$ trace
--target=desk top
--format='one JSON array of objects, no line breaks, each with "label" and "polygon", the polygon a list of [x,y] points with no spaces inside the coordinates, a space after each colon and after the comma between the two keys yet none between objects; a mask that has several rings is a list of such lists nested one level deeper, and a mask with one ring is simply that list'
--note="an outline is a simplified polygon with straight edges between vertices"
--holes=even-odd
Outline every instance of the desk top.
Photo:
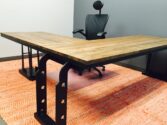
[{"label": "desk top", "polygon": [[15,32],[11,33],[1,33],[1,36],[11,40],[31,47],[35,49],[40,49],[38,50],[42,51],[59,55],[67,58],[74,61],[89,65],[89,64],[98,63],[111,60],[114,59],[141,53],[163,49],[167,48],[167,38],[164,38],[152,36],[144,36],[142,35],[130,36],[111,38],[101,39],[88,41],[90,40],[85,40],[74,38],[63,36],[42,32]]}]

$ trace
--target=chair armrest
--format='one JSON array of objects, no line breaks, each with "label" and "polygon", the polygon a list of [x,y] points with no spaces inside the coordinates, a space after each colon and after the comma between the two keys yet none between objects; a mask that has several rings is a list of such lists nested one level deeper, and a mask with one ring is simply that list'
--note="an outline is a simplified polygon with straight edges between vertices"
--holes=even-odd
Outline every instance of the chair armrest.
[{"label": "chair armrest", "polygon": [[78,30],[74,30],[73,33],[74,34],[79,33],[83,35],[84,36],[86,36],[86,34],[85,34],[83,29],[76,29]]},{"label": "chair armrest", "polygon": [[104,36],[108,33],[106,32],[101,32],[97,33],[97,36],[100,37],[106,37]]}]

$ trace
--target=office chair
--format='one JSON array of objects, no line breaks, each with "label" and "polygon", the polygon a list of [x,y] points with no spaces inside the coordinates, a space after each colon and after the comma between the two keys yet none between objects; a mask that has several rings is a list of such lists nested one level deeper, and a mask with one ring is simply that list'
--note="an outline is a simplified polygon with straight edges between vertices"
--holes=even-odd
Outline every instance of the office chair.
[{"label": "office chair", "polygon": [[[98,0],[99,1],[95,1],[93,5],[94,9],[98,10],[99,12],[99,14],[91,14],[87,15],[85,23],[85,33],[83,29],[74,30],[73,33],[74,34],[79,33],[83,35],[87,40],[104,39],[106,34],[108,33],[104,31],[109,18],[108,14],[101,14],[101,10],[103,6],[103,3],[102,2]],[[95,67],[91,67],[89,69],[90,72],[92,68],[98,72],[99,73],[99,77],[102,77],[102,74],[100,70]],[[77,71],[78,69],[80,75],[82,75],[82,71],[84,70],[80,69],[77,68]],[[105,71],[105,66],[100,66],[98,67],[102,67],[102,71]],[[91,42],[90,40],[89,42]]]}]

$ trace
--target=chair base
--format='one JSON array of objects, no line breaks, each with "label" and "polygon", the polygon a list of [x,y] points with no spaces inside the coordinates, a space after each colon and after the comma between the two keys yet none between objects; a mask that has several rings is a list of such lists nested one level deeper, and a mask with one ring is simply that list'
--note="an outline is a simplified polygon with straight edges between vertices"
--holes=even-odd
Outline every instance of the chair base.
[{"label": "chair base", "polygon": [[[98,72],[99,78],[102,78],[103,76],[102,72],[97,68],[95,67],[91,67],[87,69],[89,70],[87,71],[91,72],[91,69],[93,69]],[[77,67],[75,70],[77,70],[79,75],[82,76],[84,69],[79,69],[79,71]],[[105,66],[99,66],[97,67],[102,67],[102,71],[105,71]]]},{"label": "chair base", "polygon": [[98,72],[99,76],[99,78],[102,78],[103,76],[100,70],[94,67],[93,69]]}]

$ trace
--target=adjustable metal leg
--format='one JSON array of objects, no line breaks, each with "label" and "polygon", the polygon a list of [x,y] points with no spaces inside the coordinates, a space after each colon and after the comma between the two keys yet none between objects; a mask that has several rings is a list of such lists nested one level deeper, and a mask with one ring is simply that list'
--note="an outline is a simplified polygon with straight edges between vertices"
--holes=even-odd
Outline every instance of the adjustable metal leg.
[{"label": "adjustable metal leg", "polygon": [[66,63],[63,67],[60,72],[59,78],[59,82],[56,86],[56,108],[56,115],[55,121],[48,116],[47,113],[47,94],[46,89],[47,91],[46,78],[46,63],[48,59],[54,60],[54,58],[48,55],[48,54],[43,57],[42,58],[39,63],[39,67],[37,72],[36,85],[37,103],[37,113],[35,113],[35,118],[43,125],[66,125],[67,105],[67,86],[68,72],[71,67],[70,63]]}]

